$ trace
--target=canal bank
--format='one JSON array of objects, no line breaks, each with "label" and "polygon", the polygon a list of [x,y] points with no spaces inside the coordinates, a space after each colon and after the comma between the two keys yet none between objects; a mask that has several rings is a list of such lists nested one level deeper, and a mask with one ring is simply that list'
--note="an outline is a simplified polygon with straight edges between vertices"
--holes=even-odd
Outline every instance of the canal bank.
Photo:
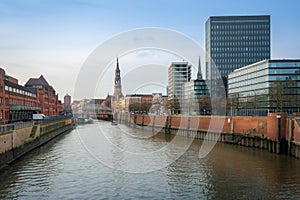
[{"label": "canal bank", "polygon": [[163,133],[167,134],[176,135],[202,140],[206,139],[219,142],[238,145],[247,147],[263,149],[272,153],[281,154],[287,154],[300,159],[300,118],[290,118],[284,113],[272,114],[264,117],[240,116],[178,116],[174,115],[170,116],[162,115],[121,114],[118,114],[118,122],[133,127],[151,127],[153,131],[158,130]]},{"label": "canal bank", "polygon": [[[199,159],[199,148],[203,144],[203,140],[194,140],[187,151],[183,155],[168,166],[148,173],[129,173],[122,170],[131,166],[137,169],[151,165],[156,162],[163,163],[172,159],[175,152],[164,154],[158,159],[145,159],[144,153],[154,153],[172,144],[173,135],[157,134],[148,139],[142,139],[133,136],[141,136],[151,135],[151,127],[137,128],[129,127],[122,124],[113,127],[110,122],[100,121],[89,125],[79,126],[69,134],[62,134],[41,147],[27,154],[4,170],[0,170],[0,199],[150,199],[274,199],[300,199],[300,176],[299,172],[300,160],[283,155],[272,154],[259,149],[242,147],[237,145],[229,145],[222,143],[217,143],[211,152],[204,159]],[[139,153],[142,158],[136,160],[128,159],[124,152]],[[180,147],[190,139],[182,138],[175,145]],[[117,153],[116,145],[125,151]],[[104,163],[111,164],[112,168],[108,167]],[[111,145],[107,146],[108,138]]]},{"label": "canal bank", "polygon": [[17,159],[34,149],[46,143],[57,136],[73,129],[73,119],[66,117],[54,117],[56,118],[49,119],[41,123],[28,122],[24,123],[13,124],[5,125],[0,127],[0,169],[6,166]]}]

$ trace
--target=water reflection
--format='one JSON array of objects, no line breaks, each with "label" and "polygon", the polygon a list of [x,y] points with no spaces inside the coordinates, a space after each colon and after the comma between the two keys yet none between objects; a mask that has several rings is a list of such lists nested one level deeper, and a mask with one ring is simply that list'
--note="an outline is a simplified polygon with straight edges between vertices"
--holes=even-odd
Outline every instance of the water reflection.
[{"label": "water reflection", "polygon": [[[218,144],[208,156],[202,159],[198,159],[199,150],[201,145],[201,141],[194,141],[184,155],[168,166],[160,170],[142,174],[127,173],[121,170],[128,166],[145,167],[151,160],[143,159],[139,161],[129,159],[124,152],[129,150],[136,153],[154,151],[170,143],[175,138],[159,134],[147,139],[124,135],[118,131],[118,127],[107,129],[105,136],[93,131],[96,125],[80,126],[80,133],[75,130],[68,134],[58,137],[46,145],[25,156],[0,173],[0,199],[102,199],[106,198],[115,199],[288,199],[295,199],[300,198],[300,173],[297,172],[300,166],[299,160],[282,155],[271,154],[261,150],[223,144]],[[145,130],[124,127],[134,135],[145,134]],[[98,160],[98,158],[104,157],[112,163],[113,168],[109,168]],[[112,148],[102,141],[108,138],[117,148]],[[179,146],[186,143],[187,137],[173,143]],[[169,156],[172,152],[163,156],[165,160],[174,158]],[[109,128],[108,124],[102,122],[97,125]],[[93,151],[92,155],[88,150]],[[84,145],[88,145],[88,149]]]}]

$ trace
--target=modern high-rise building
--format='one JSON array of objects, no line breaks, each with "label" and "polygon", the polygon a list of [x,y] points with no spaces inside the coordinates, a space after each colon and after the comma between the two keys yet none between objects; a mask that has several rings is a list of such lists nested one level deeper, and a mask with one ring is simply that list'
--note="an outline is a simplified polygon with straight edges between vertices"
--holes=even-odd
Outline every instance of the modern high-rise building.
[{"label": "modern high-rise building", "polygon": [[182,61],[180,62],[172,62],[168,69],[168,100],[172,100],[176,99],[180,102],[182,101],[183,97],[183,85],[191,80],[191,65],[187,62]]},{"label": "modern high-rise building", "polygon": [[266,59],[270,59],[270,15],[263,15],[261,16],[212,16],[207,20],[205,29],[206,39],[205,45],[206,51],[206,79],[209,80],[211,92],[215,94],[222,85],[222,82],[227,90],[227,77],[230,72],[241,67]]},{"label": "modern high-rise building", "polygon": [[287,59],[285,60],[265,60],[234,70],[228,77],[228,98],[229,110],[228,114],[233,115],[266,115],[271,112],[286,112],[289,114],[300,112],[300,60],[291,60]]}]

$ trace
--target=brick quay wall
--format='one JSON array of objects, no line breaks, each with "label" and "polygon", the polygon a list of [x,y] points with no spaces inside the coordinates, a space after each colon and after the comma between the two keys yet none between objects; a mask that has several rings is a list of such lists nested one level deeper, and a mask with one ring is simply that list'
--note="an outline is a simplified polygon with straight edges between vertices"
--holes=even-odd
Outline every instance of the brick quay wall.
[{"label": "brick quay wall", "polygon": [[119,122],[134,127],[151,127],[153,131],[158,130],[163,133],[184,136],[204,140],[202,139],[216,140],[219,142],[234,144],[243,146],[263,149],[273,153],[282,154],[286,154],[300,158],[300,118],[289,118],[286,114],[282,113],[276,114],[272,113],[267,116],[260,117],[246,116],[193,116],[173,115],[169,116],[165,115],[129,114],[117,114],[117,118]]}]

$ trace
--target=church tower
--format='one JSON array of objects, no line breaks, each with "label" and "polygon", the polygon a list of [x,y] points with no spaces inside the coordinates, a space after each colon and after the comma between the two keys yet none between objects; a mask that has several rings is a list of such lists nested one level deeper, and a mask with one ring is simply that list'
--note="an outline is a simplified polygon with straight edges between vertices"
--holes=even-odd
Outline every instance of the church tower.
[{"label": "church tower", "polygon": [[197,80],[202,80],[203,78],[202,77],[201,66],[201,62],[200,57],[199,55],[198,67]]},{"label": "church tower", "polygon": [[113,95],[115,100],[121,100],[119,99],[123,97],[122,90],[121,82],[120,71],[118,58],[117,57],[117,62],[115,71],[114,86],[114,93]]}]

